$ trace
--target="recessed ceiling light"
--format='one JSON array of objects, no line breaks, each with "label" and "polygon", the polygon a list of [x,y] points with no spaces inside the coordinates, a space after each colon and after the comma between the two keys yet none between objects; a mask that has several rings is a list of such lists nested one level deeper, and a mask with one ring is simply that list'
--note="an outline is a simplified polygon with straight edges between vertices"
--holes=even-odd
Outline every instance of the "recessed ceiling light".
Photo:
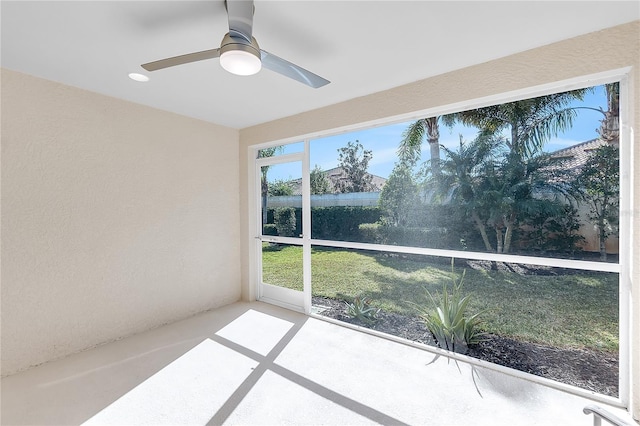
[{"label": "recessed ceiling light", "polygon": [[139,82],[147,82],[149,81],[149,77],[145,75],[137,73],[131,73],[127,76],[133,80]]}]

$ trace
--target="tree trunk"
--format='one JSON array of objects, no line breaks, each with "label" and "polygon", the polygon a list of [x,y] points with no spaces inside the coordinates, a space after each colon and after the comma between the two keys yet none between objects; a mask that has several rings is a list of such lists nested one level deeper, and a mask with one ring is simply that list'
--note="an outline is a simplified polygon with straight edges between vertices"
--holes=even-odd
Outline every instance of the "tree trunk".
[{"label": "tree trunk", "polygon": [[608,143],[615,146],[619,146],[619,117],[613,114],[609,111],[605,112],[605,117],[602,121],[599,131],[600,137]]},{"label": "tree trunk", "polygon": [[493,252],[493,249],[487,235],[485,226],[475,211],[472,212],[472,217],[475,222],[478,229],[481,235],[487,251],[492,252]]},{"label": "tree trunk", "polygon": [[515,152],[520,155],[524,154],[523,153],[523,149],[520,145],[519,137],[517,129],[518,129],[518,126],[517,122],[515,122],[511,124],[511,146],[510,148],[511,152]]},{"label": "tree trunk", "polygon": [[431,161],[431,166],[433,175],[437,177],[441,174],[440,164],[440,160],[439,141],[432,142],[429,140],[430,153]]},{"label": "tree trunk", "polygon": [[267,176],[264,176],[261,180],[261,193],[262,215],[262,227],[264,233],[264,226],[267,222],[267,207],[268,185],[266,177]]},{"label": "tree trunk", "polygon": [[601,137],[607,142],[615,146],[619,146],[619,92],[617,83],[612,84],[606,84],[605,87],[607,99],[607,110],[605,113],[605,118],[602,122],[599,132]]},{"label": "tree trunk", "polygon": [[515,219],[514,221],[513,214],[509,221],[507,221],[506,232],[505,230],[503,253],[509,253],[511,244],[514,225]]},{"label": "tree trunk", "polygon": [[600,219],[599,228],[599,242],[600,260],[602,261],[606,261],[607,259],[606,246],[606,232],[604,226],[604,221]]},{"label": "tree trunk", "polygon": [[440,176],[440,158],[439,131],[439,127],[438,123],[439,117],[437,116],[425,119],[425,124],[427,132],[427,142],[429,143],[430,151],[431,167],[433,175],[437,177]]},{"label": "tree trunk", "polygon": [[495,229],[496,233],[497,247],[496,252],[499,253],[503,253],[503,236],[502,229],[498,228]]}]

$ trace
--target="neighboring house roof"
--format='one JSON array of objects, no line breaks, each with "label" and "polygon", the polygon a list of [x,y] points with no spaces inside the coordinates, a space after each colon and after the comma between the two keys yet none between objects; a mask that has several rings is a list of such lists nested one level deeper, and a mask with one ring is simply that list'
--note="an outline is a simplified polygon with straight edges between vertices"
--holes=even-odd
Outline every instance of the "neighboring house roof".
[{"label": "neighboring house roof", "polygon": [[[336,188],[338,183],[342,181],[346,181],[347,179],[346,175],[342,167],[336,167],[323,172],[326,174],[334,188]],[[372,180],[372,184],[373,188],[368,192],[376,192],[381,191],[387,179],[379,176],[367,173],[367,176],[371,176]]]},{"label": "neighboring house roof", "polygon": [[551,153],[550,155],[554,158],[560,158],[565,160],[562,165],[563,168],[570,169],[580,169],[586,162],[590,152],[602,146],[607,145],[607,142],[599,138],[597,138],[562,149]]},{"label": "neighboring house roof", "polygon": [[[344,181],[347,179],[346,175],[342,167],[336,167],[331,169],[324,171],[332,186],[332,188],[337,188],[340,181]],[[372,183],[373,187],[370,192],[377,192],[381,191],[387,179],[379,176],[367,173],[367,175],[372,177]],[[293,188],[293,195],[300,195],[302,182],[301,178],[290,181]]]}]

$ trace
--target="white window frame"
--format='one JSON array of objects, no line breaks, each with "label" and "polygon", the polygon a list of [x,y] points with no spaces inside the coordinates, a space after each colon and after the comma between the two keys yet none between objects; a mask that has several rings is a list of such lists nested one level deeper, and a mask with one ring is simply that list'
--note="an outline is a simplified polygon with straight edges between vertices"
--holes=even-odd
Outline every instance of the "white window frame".
[{"label": "white window frame", "polygon": [[[304,141],[303,160],[303,189],[303,220],[306,233],[303,237],[303,266],[305,301],[304,307],[306,314],[323,319],[327,318],[311,313],[311,246],[319,246],[447,257],[476,260],[484,260],[619,273],[619,385],[617,398],[599,394],[555,381],[492,364],[492,368],[507,374],[521,377],[588,398],[628,409],[630,395],[631,329],[630,325],[631,311],[633,240],[632,212],[633,162],[632,130],[629,126],[629,67],[547,84],[415,112],[293,137],[252,146],[248,148],[250,194],[255,194],[255,189],[251,183],[255,181],[255,164],[260,149],[297,142]],[[415,120],[426,117],[442,115],[582,88],[597,86],[618,81],[620,85],[620,197],[619,260],[617,264],[611,263],[450,250],[311,239],[310,194],[309,179],[310,141],[335,135]],[[260,273],[256,272],[257,252],[250,249],[250,282],[254,291],[259,286]],[[434,352],[439,352],[438,349],[385,335],[384,337]],[[449,358],[458,358],[471,363],[477,363],[476,359],[447,352]],[[251,213],[249,227],[255,231],[250,237],[252,242],[256,236],[255,215]],[[255,201],[249,205],[252,213],[257,207]],[[372,334],[381,334],[371,330],[361,329]]]}]

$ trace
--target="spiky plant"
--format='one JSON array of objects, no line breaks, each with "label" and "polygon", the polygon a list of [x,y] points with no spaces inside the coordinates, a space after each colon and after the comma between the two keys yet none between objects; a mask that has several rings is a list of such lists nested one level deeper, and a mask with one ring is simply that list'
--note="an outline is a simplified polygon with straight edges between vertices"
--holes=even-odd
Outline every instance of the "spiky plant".
[{"label": "spiky plant", "polygon": [[469,345],[480,343],[484,335],[480,328],[482,322],[479,317],[481,313],[470,315],[466,313],[471,295],[462,296],[462,285],[466,271],[463,271],[458,281],[454,275],[451,295],[445,283],[443,286],[442,295],[438,298],[433,297],[430,292],[426,291],[428,297],[435,308],[418,306],[419,315],[435,338],[439,346],[444,349],[458,353],[467,354]]},{"label": "spiky plant", "polygon": [[377,309],[371,306],[371,299],[366,297],[356,296],[351,303],[345,302],[347,315],[348,315],[352,318],[357,319],[367,324],[373,324],[378,320],[377,315],[381,309]]}]

